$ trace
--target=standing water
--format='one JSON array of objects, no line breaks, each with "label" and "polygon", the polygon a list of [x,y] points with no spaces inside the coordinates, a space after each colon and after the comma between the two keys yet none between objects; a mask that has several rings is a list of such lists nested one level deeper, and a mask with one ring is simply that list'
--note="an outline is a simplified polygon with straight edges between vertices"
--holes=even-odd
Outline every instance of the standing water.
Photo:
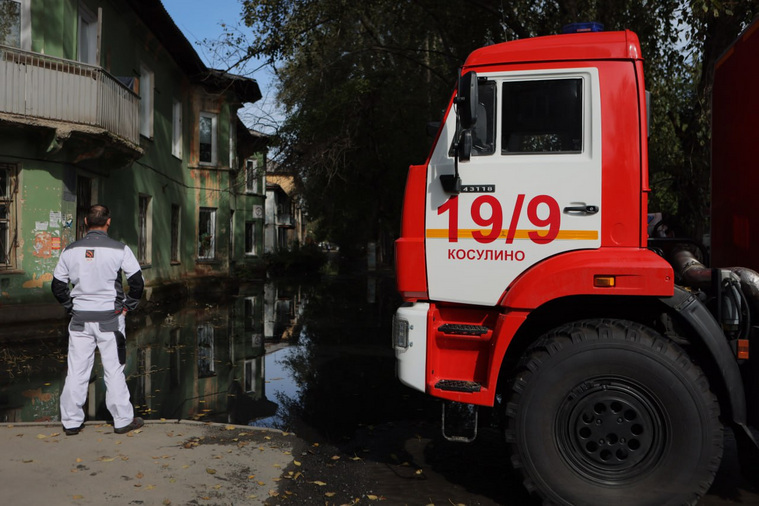
[{"label": "standing water", "polygon": [[[362,425],[393,418],[393,412],[408,409],[403,401],[411,393],[394,378],[394,362],[390,345],[390,324],[397,300],[392,279],[379,277],[329,278],[308,285],[283,282],[241,284],[235,295],[221,300],[196,300],[172,311],[138,312],[127,320],[127,361],[125,371],[137,414],[147,419],[191,419],[294,430],[305,426],[338,438]],[[14,339],[6,334],[0,343],[0,422],[59,421],[59,398],[66,372],[67,337],[63,320],[40,331],[49,337]],[[100,361],[96,359],[85,410],[89,420],[110,420],[105,404],[105,388]]]}]

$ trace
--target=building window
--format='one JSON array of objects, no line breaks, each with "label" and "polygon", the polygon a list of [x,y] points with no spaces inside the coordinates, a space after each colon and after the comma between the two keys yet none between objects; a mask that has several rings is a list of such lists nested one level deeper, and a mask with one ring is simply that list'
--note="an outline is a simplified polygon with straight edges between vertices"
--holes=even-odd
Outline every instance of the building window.
[{"label": "building window", "polygon": [[13,164],[0,163],[0,270],[14,268],[16,242],[15,225],[14,221],[15,215],[15,203],[17,166]]},{"label": "building window", "polygon": [[31,50],[30,0],[0,0],[0,44],[27,50]]},{"label": "building window", "polygon": [[172,155],[180,159],[182,158],[182,103],[175,99],[173,103],[172,142]]},{"label": "building window", "polygon": [[217,163],[217,118],[215,114],[201,112],[199,120],[199,160],[201,164],[208,164],[213,165]]},{"label": "building window", "polygon": [[257,255],[256,228],[256,221],[246,221],[245,226],[245,255]]},{"label": "building window", "polygon": [[84,5],[85,4],[79,3],[78,30],[78,60],[81,62],[94,65],[98,65],[97,56],[97,46],[98,24],[97,16]]},{"label": "building window", "polygon": [[4,45],[21,48],[21,2],[10,0],[0,0],[0,42]]},{"label": "building window", "polygon": [[171,244],[170,261],[175,263],[180,261],[179,239],[180,239],[180,207],[173,203],[171,210]]},{"label": "building window", "polygon": [[246,163],[245,177],[246,191],[248,193],[258,193],[258,174],[257,168],[258,164],[258,160],[247,160]]},{"label": "building window", "polygon": [[198,258],[202,260],[210,260],[215,259],[216,209],[212,208],[205,208],[201,207],[199,211],[198,246]]},{"label": "building window", "polygon": [[229,131],[229,168],[233,170],[237,170],[236,149],[236,143],[237,135],[236,124],[234,120],[230,122]]},{"label": "building window", "polygon": [[140,134],[148,138],[153,138],[153,107],[154,85],[154,74],[150,69],[141,64],[140,69],[139,91],[140,99],[140,108],[139,112],[140,122]]},{"label": "building window", "polygon": [[151,259],[151,235],[152,230],[151,209],[151,196],[139,195],[138,224],[138,261],[142,264],[149,264]]}]

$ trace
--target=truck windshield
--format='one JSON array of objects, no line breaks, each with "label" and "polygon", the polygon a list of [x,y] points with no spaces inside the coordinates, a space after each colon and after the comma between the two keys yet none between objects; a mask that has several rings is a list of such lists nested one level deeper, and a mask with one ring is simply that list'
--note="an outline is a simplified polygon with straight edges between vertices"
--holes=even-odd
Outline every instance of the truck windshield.
[{"label": "truck windshield", "polygon": [[582,126],[583,122],[582,79],[578,78],[564,79],[536,80],[503,83],[503,115],[502,148],[503,154],[548,153],[582,153]]}]

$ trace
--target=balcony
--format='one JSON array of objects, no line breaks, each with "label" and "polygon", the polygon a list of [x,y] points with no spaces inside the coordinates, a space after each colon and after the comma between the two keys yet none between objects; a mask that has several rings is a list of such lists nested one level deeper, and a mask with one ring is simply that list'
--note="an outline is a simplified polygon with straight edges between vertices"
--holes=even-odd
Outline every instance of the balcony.
[{"label": "balcony", "polygon": [[63,122],[94,127],[117,137],[117,141],[126,142],[128,150],[142,153],[139,147],[139,97],[115,78],[99,67],[0,45],[0,112],[25,119],[48,120],[52,123]]}]

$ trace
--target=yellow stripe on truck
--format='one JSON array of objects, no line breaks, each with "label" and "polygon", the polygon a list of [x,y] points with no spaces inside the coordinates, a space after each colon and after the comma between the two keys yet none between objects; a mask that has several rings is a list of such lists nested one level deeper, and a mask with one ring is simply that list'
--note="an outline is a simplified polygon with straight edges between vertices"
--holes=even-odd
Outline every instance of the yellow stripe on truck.
[{"label": "yellow stripe on truck", "polygon": [[[589,240],[594,241],[599,239],[599,232],[594,230],[565,230],[559,231],[556,240]],[[433,239],[447,239],[450,232],[446,229],[426,229],[426,237]],[[458,238],[463,239],[473,239],[473,232],[477,231],[486,234],[490,231],[486,229],[459,229],[458,234]],[[515,234],[514,238],[520,240],[525,240],[529,239],[528,233],[533,232],[541,233],[545,231],[537,229],[531,230],[517,230]],[[505,239],[509,230],[505,229],[500,232],[499,238]]]}]

